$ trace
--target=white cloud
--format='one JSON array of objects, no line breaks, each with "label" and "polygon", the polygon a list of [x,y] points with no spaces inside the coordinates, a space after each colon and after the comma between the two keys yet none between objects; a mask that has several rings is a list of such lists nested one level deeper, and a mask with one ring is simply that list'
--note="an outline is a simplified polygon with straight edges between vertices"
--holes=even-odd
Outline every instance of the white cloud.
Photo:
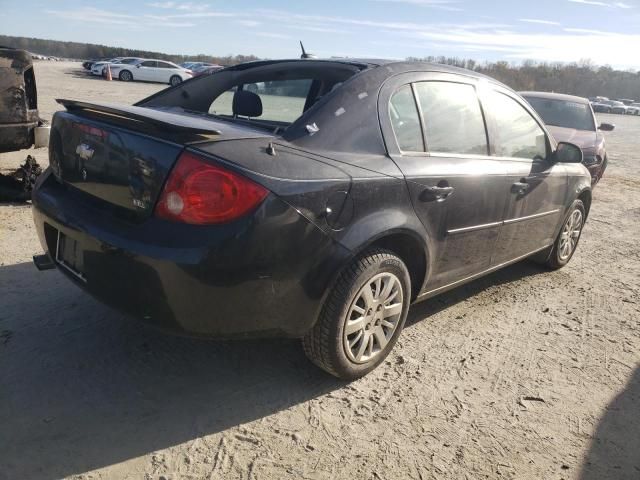
[{"label": "white cloud", "polygon": [[[418,41],[437,42],[449,45],[457,51],[480,52],[503,52],[505,57],[515,60],[531,59],[540,61],[561,62],[574,62],[584,58],[588,58],[599,64],[608,64],[624,68],[638,68],[638,62],[627,52],[640,50],[640,34],[625,34],[604,32],[581,29],[565,29],[566,33],[548,34],[533,34],[506,32],[498,36],[494,31],[484,30],[471,30],[444,28],[433,25],[421,32],[412,32],[400,34]],[[620,45],[626,45],[621,50]]]},{"label": "white cloud", "polygon": [[209,5],[205,4],[183,3],[171,1],[167,1],[163,2],[157,2],[147,3],[146,5],[150,7],[164,9],[170,9],[177,10],[194,12],[198,12],[205,11],[209,9]]},{"label": "white cloud", "polygon": [[195,26],[195,24],[188,22],[178,22],[172,21],[167,17],[142,16],[142,17],[99,9],[91,7],[85,7],[80,9],[66,10],[46,10],[46,13],[68,20],[78,21],[86,23],[95,23],[107,25],[120,26],[136,29],[151,27],[171,27],[182,28]]},{"label": "white cloud", "polygon": [[518,21],[528,23],[545,25],[554,26],[558,26],[562,25],[559,22],[546,20],[538,19],[522,18]]},{"label": "white cloud", "polygon": [[462,11],[463,9],[454,5],[461,3],[457,0],[372,0],[372,1],[392,3],[403,3],[425,7],[437,8],[438,9],[452,11]]},{"label": "white cloud", "polygon": [[292,37],[288,35],[276,33],[264,32],[256,32],[255,34],[258,36],[269,38],[278,39],[292,39]]},{"label": "white cloud", "polygon": [[568,0],[569,2],[574,3],[586,5],[595,6],[614,8],[629,9],[634,8],[633,6],[623,2],[608,2],[596,0]]},{"label": "white cloud", "polygon": [[251,27],[255,27],[261,25],[261,22],[252,20],[240,20],[236,22],[242,26]]}]

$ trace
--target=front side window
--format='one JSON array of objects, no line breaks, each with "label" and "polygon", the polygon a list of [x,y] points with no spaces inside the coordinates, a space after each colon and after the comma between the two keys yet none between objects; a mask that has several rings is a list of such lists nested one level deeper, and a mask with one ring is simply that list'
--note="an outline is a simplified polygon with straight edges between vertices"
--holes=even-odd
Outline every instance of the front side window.
[{"label": "front side window", "polygon": [[494,141],[497,156],[531,159],[544,159],[547,155],[546,137],[543,130],[525,108],[513,99],[506,95],[490,89],[487,93],[486,102],[486,108],[491,111],[496,127],[496,137]]},{"label": "front side window", "polygon": [[143,67],[156,67],[157,63],[156,61],[145,61],[140,64]]},{"label": "front side window", "polygon": [[416,90],[422,112],[426,133],[427,147],[430,152],[461,154],[488,155],[487,139],[484,120],[475,89],[472,85],[457,83],[433,81],[416,83]]},{"label": "front side window", "polygon": [[413,93],[410,85],[404,85],[397,91],[393,95],[390,101],[389,112],[391,121],[398,145],[401,151],[410,152],[424,152],[424,145],[418,112]]}]

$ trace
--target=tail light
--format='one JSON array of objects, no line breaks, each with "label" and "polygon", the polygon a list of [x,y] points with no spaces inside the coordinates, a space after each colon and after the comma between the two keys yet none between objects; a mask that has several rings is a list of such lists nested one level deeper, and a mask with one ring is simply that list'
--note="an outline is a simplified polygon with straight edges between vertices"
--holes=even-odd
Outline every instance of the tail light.
[{"label": "tail light", "polygon": [[163,219],[192,224],[217,224],[229,222],[239,218],[256,208],[268,194],[268,190],[245,177],[216,165],[210,164],[191,152],[183,152],[179,158],[164,187],[155,211],[156,216]]}]

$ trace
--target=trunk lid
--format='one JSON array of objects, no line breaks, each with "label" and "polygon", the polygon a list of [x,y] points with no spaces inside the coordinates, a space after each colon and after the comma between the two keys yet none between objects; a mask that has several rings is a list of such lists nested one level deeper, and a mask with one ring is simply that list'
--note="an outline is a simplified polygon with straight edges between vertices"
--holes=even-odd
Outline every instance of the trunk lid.
[{"label": "trunk lid", "polygon": [[59,100],[66,108],[67,112],[57,112],[53,118],[49,151],[51,168],[58,180],[104,202],[128,218],[143,219],[152,214],[155,204],[168,175],[185,145],[243,139],[270,137],[264,132],[195,114],[190,114],[172,109],[154,109],[141,107]]}]

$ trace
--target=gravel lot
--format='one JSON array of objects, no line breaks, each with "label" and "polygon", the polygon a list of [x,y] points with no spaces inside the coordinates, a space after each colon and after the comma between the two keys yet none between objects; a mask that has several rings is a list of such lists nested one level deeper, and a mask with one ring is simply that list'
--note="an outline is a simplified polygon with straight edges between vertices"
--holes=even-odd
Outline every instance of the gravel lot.
[{"label": "gravel lot", "polygon": [[[36,272],[30,256],[40,252],[28,205],[0,204],[0,479],[201,479],[467,479],[490,478],[573,479],[640,479],[640,155],[640,117],[602,116],[618,126],[608,137],[610,163],[605,178],[597,188],[591,212],[578,250],[568,267],[551,274],[525,261],[412,308],[407,327],[389,361],[364,379],[348,384],[332,378],[308,364],[297,341],[214,342],[167,336],[128,319],[88,297],[56,271]],[[164,87],[85,78],[77,64],[40,62],[36,66],[41,112],[48,119],[57,108],[54,97],[131,103]],[[0,155],[0,169],[15,167],[28,152]],[[46,151],[35,151],[38,160],[46,165]]]}]

